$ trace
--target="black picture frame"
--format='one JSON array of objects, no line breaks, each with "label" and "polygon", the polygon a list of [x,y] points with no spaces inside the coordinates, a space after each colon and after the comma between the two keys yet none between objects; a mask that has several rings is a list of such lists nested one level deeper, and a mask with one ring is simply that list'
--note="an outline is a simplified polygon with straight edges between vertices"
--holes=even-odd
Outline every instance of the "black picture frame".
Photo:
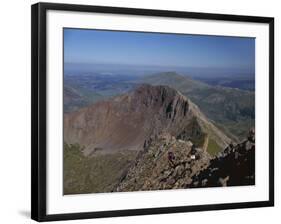
[{"label": "black picture frame", "polygon": [[[214,210],[248,208],[274,206],[274,18],[268,17],[263,17],[219,14],[200,13],[177,11],[171,11],[144,9],[111,7],[81,5],[65,4],[43,3],[32,4],[32,16],[31,21],[32,29],[31,34],[32,38],[31,59],[32,87],[31,91],[32,95],[31,115],[32,125],[32,137],[31,174],[32,178],[31,183],[31,218],[37,221],[47,221],[110,217],[155,214]],[[155,16],[182,18],[186,18],[214,20],[249,22],[269,24],[269,106],[269,138],[270,142],[269,147],[269,201],[264,201],[203,205],[189,206],[167,207],[108,211],[48,215],[46,212],[46,131],[47,124],[46,117],[46,59],[46,12],[49,10],[59,10],[81,12],[95,12],[130,15]]]}]

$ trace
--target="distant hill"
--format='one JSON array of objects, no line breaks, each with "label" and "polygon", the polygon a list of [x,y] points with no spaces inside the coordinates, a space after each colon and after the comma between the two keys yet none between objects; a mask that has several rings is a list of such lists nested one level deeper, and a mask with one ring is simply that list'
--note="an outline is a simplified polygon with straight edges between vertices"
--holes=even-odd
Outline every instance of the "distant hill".
[{"label": "distant hill", "polygon": [[179,91],[183,93],[184,92],[186,93],[195,90],[201,90],[209,87],[210,86],[202,82],[194,80],[186,76],[179,75],[178,73],[174,72],[164,72],[162,73],[158,73],[146,76],[138,81],[141,82],[150,84],[155,85],[167,85],[178,90]]},{"label": "distant hill", "polygon": [[201,81],[210,85],[215,86],[220,86],[233,88],[237,88],[242,90],[255,91],[255,76],[253,75],[246,74],[243,76],[231,76],[215,77],[211,76],[205,77],[194,77],[195,80]]},{"label": "distant hill", "polygon": [[159,73],[144,77],[137,82],[142,83],[146,83],[154,85],[167,85],[176,89],[189,98],[198,105],[201,110],[205,113],[207,117],[211,119],[231,137],[238,142],[237,136],[240,139],[247,134],[247,131],[255,125],[254,121],[255,117],[255,96],[254,92],[241,90],[237,89],[217,86],[212,86],[202,82],[194,80],[188,77],[180,75],[174,72],[167,72],[163,73]]},{"label": "distant hill", "polygon": [[137,84],[131,81],[134,79],[130,76],[120,75],[102,75],[98,74],[84,75],[64,75],[64,112],[66,113],[76,111],[81,108],[91,105],[101,100],[108,99],[127,92],[134,88]]},{"label": "distant hill", "polygon": [[82,89],[77,88],[64,84],[63,92],[64,106],[64,113],[75,111],[83,107],[85,107],[94,103],[99,100],[103,99],[104,97],[101,95],[92,91],[80,90]]}]

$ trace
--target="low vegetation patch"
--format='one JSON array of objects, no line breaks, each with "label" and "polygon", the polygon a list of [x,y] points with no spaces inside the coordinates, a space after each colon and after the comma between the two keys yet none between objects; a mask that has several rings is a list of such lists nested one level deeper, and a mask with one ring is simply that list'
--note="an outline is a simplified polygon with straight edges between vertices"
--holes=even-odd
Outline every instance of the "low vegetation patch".
[{"label": "low vegetation patch", "polygon": [[220,146],[212,139],[210,137],[208,146],[207,150],[209,154],[213,156],[220,152],[221,150]]},{"label": "low vegetation patch", "polygon": [[122,176],[130,164],[135,158],[137,152],[131,151],[124,151],[115,153],[95,155],[91,157],[85,156],[82,154],[83,147],[77,144],[66,144],[65,142],[64,147],[63,164],[64,168],[64,195],[71,194],[96,193],[103,192],[111,192]]}]

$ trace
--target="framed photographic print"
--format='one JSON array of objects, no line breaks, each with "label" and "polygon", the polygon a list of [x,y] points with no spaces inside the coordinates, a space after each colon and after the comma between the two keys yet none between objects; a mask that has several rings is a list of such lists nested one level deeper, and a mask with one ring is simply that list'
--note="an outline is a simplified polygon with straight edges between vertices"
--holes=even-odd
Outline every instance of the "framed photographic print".
[{"label": "framed photographic print", "polygon": [[152,214],[274,206],[274,18],[142,9],[44,3],[39,3],[32,6],[32,218],[38,221],[45,221]]}]

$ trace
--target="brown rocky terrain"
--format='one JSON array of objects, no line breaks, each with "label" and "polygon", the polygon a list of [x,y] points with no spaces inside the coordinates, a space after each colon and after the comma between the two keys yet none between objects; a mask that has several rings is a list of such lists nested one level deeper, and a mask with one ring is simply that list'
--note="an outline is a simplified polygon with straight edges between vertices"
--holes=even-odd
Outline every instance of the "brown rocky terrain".
[{"label": "brown rocky terrain", "polygon": [[140,153],[135,162],[122,177],[120,182],[113,191],[128,191],[151,190],[178,189],[205,187],[234,186],[255,185],[255,150],[254,133],[252,130],[247,138],[248,139],[236,145],[231,144],[222,152],[216,157],[212,157],[205,151],[200,148],[196,148],[191,141],[185,141],[177,139],[170,135],[161,135],[156,138],[146,147],[144,151]]},{"label": "brown rocky terrain", "polygon": [[171,189],[184,188],[187,184],[191,184],[193,176],[199,173],[203,169],[207,167],[211,158],[209,154],[200,148],[195,148],[191,141],[185,141],[177,139],[175,137],[168,134],[163,134],[154,139],[139,155],[134,164],[121,179],[121,181],[113,191],[128,191],[151,190]]},{"label": "brown rocky terrain", "polygon": [[89,155],[96,152],[103,153],[110,153],[125,150],[133,150],[140,151],[155,138],[162,133],[167,133],[177,138],[185,141],[190,140],[197,146],[209,151],[219,151],[227,146],[231,141],[227,136],[211,123],[199,109],[197,106],[179,92],[167,86],[154,86],[143,84],[138,87],[133,91],[106,101],[101,101],[91,106],[79,110],[75,112],[64,115],[64,141],[69,144],[77,143],[82,146],[85,146],[84,154]]}]

